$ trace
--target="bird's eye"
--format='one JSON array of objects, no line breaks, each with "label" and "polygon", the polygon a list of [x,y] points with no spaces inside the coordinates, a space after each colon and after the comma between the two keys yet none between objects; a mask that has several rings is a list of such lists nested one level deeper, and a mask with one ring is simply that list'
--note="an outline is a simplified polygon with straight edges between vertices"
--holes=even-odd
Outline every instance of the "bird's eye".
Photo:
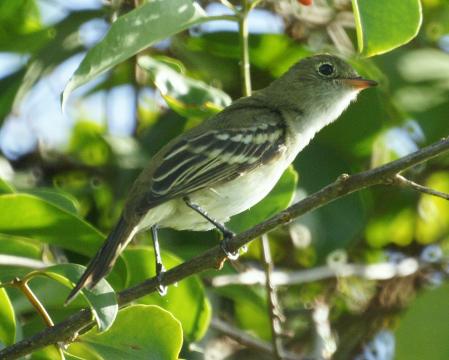
[{"label": "bird's eye", "polygon": [[332,75],[334,72],[334,68],[331,64],[325,63],[323,64],[322,64],[318,67],[318,71],[321,75],[328,76]]}]

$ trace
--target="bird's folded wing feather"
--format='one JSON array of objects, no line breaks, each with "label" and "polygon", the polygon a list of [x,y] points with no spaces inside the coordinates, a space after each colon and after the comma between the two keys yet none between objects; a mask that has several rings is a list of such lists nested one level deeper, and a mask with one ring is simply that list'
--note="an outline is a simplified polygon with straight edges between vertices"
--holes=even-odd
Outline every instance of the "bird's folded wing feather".
[{"label": "bird's folded wing feather", "polygon": [[254,124],[244,128],[207,130],[200,134],[181,139],[173,144],[165,153],[161,162],[152,175],[151,187],[144,197],[139,201],[138,212],[142,214],[155,206],[173,198],[182,197],[204,188],[211,187],[221,182],[231,180],[246,173],[259,166],[276,158],[284,149],[285,128],[279,121]]}]

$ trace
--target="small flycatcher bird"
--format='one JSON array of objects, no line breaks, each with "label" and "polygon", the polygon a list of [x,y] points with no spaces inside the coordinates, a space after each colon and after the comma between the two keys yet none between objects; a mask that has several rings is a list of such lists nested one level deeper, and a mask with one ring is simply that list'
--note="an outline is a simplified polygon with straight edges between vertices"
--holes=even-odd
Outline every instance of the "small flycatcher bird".
[{"label": "small flycatcher bird", "polygon": [[[329,55],[316,55],[301,60],[267,87],[256,92],[251,96],[239,99],[216,115],[170,141],[151,160],[132,186],[119,221],[93,259],[68,297],[67,301],[73,299],[83,287],[91,288],[109,273],[120,253],[138,232],[151,228],[156,260],[156,271],[161,284],[163,269],[156,230],[161,226],[181,230],[208,230],[216,227],[223,235],[222,248],[228,257],[233,258],[237,255],[227,250],[227,242],[234,234],[224,226],[230,217],[246,210],[260,201],[270,192],[285,170],[298,154],[322,128],[337,119],[361,90],[376,85],[375,81],[361,78],[349,64],[339,58]],[[160,284],[160,293],[166,289]]]}]

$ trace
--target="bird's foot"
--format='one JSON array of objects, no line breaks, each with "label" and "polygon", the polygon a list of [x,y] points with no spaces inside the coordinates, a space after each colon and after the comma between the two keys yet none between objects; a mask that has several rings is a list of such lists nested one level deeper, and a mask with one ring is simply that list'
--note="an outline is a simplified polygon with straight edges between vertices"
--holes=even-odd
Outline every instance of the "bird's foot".
[{"label": "bird's foot", "polygon": [[221,248],[229,260],[237,260],[239,256],[239,254],[238,250],[234,252],[230,251],[228,243],[235,235],[232,231],[226,229],[226,230],[223,231],[223,239],[220,244]]}]

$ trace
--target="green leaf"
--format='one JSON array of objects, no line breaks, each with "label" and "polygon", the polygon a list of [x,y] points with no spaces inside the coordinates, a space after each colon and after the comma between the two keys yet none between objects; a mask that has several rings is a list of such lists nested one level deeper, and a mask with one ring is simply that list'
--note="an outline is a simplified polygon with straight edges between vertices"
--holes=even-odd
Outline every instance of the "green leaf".
[{"label": "green leaf", "polygon": [[55,360],[63,360],[65,359],[61,356],[61,352],[57,349],[59,348],[56,347],[60,345],[50,345],[31,354],[30,360],[50,360],[48,359]]},{"label": "green leaf", "polygon": [[[432,195],[423,194],[420,199],[418,206],[418,215],[416,226],[416,240],[422,244],[428,244],[440,240],[448,235],[449,231],[449,201]],[[449,193],[449,172],[440,171],[432,174],[427,180],[425,184],[428,187],[445,193]]]},{"label": "green leaf", "polygon": [[382,247],[391,243],[401,246],[405,246],[410,245],[414,238],[414,232],[416,224],[415,210],[405,207],[393,213],[389,213],[382,216],[373,217],[368,224],[366,228],[366,242],[373,247],[378,248]]},{"label": "green leaf", "polygon": [[[106,280],[102,279],[92,290],[85,289],[81,293],[90,306],[91,308],[100,331],[106,331],[113,323],[117,315],[118,309],[117,300],[113,289]],[[35,275],[41,274],[51,278],[70,288],[79,280],[85,269],[83,266],[75,264],[58,264],[39,271],[34,272]]]},{"label": "green leaf", "polygon": [[29,238],[25,238],[18,236],[0,234],[0,254],[4,254],[27,257],[34,259],[41,259],[42,253],[42,246],[36,241]]},{"label": "green leaf", "polygon": [[447,284],[442,287],[422,293],[411,305],[400,321],[396,331],[396,360],[444,359],[449,359],[449,343],[447,340],[447,335],[449,331],[448,310],[449,306],[449,285]]},{"label": "green leaf", "polygon": [[168,65],[162,62],[148,56],[141,56],[138,61],[139,66],[148,71],[155,85],[159,90],[171,109],[183,116],[207,116],[215,114],[223,108],[231,104],[232,100],[226,93],[203,82],[189,78],[178,72]]},{"label": "green leaf", "polygon": [[84,255],[89,255],[93,254],[105,237],[97,230],[82,219],[69,212],[33,195],[25,194],[9,194],[0,196],[0,212],[2,215],[0,218],[0,233],[31,238],[46,243],[60,246],[63,248],[77,252]]},{"label": "green leaf", "polygon": [[30,194],[43,199],[50,203],[51,203],[60,208],[75,215],[78,214],[79,204],[76,198],[71,195],[67,193],[50,189],[40,188],[31,189],[26,192]]},{"label": "green leaf", "polygon": [[10,185],[7,181],[1,178],[0,179],[0,195],[3,194],[8,194],[16,192],[12,185]]},{"label": "green leaf", "polygon": [[15,342],[16,326],[14,311],[13,307],[6,292],[5,288],[0,288],[0,349],[4,345],[8,346]]},{"label": "green leaf", "polygon": [[[205,333],[209,325],[211,314],[211,308],[205,293],[204,287],[196,276],[191,276],[181,281],[175,286],[169,286],[167,295],[163,297],[156,293],[147,296],[137,301],[140,303],[158,305],[169,311],[181,322],[185,337],[192,341],[199,340]],[[129,248],[122,254],[127,264],[130,278],[129,285],[133,285],[146,279],[155,276],[154,253],[153,249],[148,247],[136,247]],[[183,261],[169,253],[162,252],[162,256],[165,267],[169,269],[177,265]]]},{"label": "green leaf", "polygon": [[65,360],[84,360],[87,359],[82,357],[76,356],[74,355],[66,352],[64,352],[64,356]]},{"label": "green leaf", "polygon": [[197,3],[190,0],[179,0],[163,1],[159,0],[145,3],[134,10],[118,18],[113,24],[103,40],[89,51],[63,91],[62,107],[73,90],[109,69],[155,43],[188,28],[206,18],[204,11]]},{"label": "green leaf", "polygon": [[69,146],[68,153],[81,162],[89,166],[103,166],[108,163],[111,157],[111,150],[103,135],[106,129],[101,125],[91,121],[78,121],[73,128]]},{"label": "green leaf", "polygon": [[[21,35],[39,30],[41,27],[39,8],[35,0],[23,0],[21,1],[14,1],[10,2],[8,1],[0,2],[0,43],[4,48],[4,45]],[[3,49],[1,51],[12,51],[9,49]]]},{"label": "green leaf", "polygon": [[264,288],[259,286],[254,286],[250,288],[234,285],[216,288],[214,292],[234,301],[234,309],[237,322],[241,328],[254,334],[262,339],[268,340],[271,339],[270,320],[268,314],[267,302]]},{"label": "green leaf", "polygon": [[[158,360],[162,359],[171,360],[177,359],[182,345],[182,329],[179,321],[168,312],[157,306],[139,305],[132,305],[120,311],[115,322],[109,330],[100,334],[94,329],[79,337],[79,342],[89,348],[104,359],[113,360],[126,359],[141,360]],[[70,346],[68,351],[77,356],[76,347]]]},{"label": "green leaf", "polygon": [[241,232],[263,221],[278,212],[283,210],[290,205],[294,197],[298,179],[298,174],[291,165],[284,173],[272,191],[259,203],[252,208],[232,218],[229,224],[229,228],[236,232]]},{"label": "green leaf", "polygon": [[371,56],[384,53],[405,44],[414,38],[417,34],[420,28],[422,20],[422,14],[421,5],[419,0],[352,0],[355,19],[359,51],[366,56]]}]

